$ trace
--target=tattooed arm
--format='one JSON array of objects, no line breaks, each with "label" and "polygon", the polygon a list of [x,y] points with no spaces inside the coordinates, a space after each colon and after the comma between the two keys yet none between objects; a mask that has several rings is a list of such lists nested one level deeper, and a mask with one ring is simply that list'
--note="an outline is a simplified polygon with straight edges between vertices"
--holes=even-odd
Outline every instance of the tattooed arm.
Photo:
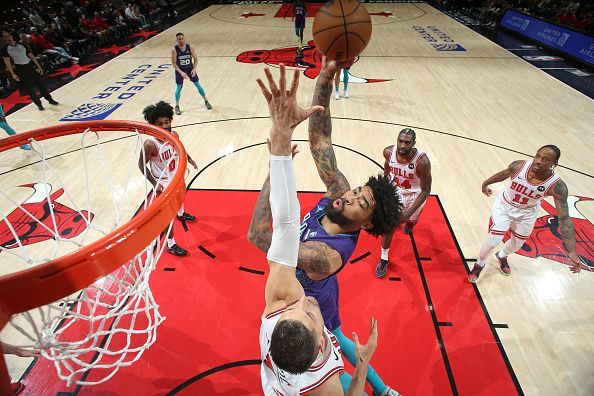
[{"label": "tattooed arm", "polygon": [[483,182],[482,187],[482,191],[486,196],[491,196],[492,190],[488,186],[494,183],[501,182],[513,176],[524,163],[522,160],[518,160],[511,163],[506,169],[495,174]]},{"label": "tattooed arm", "polygon": [[[316,280],[320,280],[325,278],[336,272],[342,264],[342,258],[338,252],[324,243],[309,241],[304,243],[300,243],[298,258],[298,267],[304,270],[311,279]],[[270,247],[272,236],[270,224],[271,218],[271,212],[269,200],[270,187],[269,182],[269,178],[267,178],[258,197],[255,209],[253,213],[248,232],[248,240],[262,251],[266,253]]]},{"label": "tattooed arm", "polygon": [[271,228],[270,224],[272,215],[269,201],[270,187],[270,180],[268,175],[265,181],[257,200],[256,206],[254,209],[248,231],[248,240],[262,251],[266,253],[270,247],[272,236]]},{"label": "tattooed arm", "polygon": [[298,267],[304,270],[312,280],[322,280],[335,273],[342,266],[342,259],[339,253],[334,249],[325,243],[314,241],[308,241],[300,243],[298,258]]},{"label": "tattooed arm", "polygon": [[345,191],[350,190],[350,186],[344,175],[337,169],[336,157],[332,145],[331,137],[332,127],[330,108],[330,100],[332,93],[332,86],[334,74],[337,68],[335,62],[327,60],[324,57],[320,74],[317,79],[312,102],[312,106],[317,105],[323,106],[325,110],[321,113],[317,113],[310,117],[309,122],[309,135],[310,149],[319,174],[327,189],[325,196],[336,198],[342,195]]},{"label": "tattooed arm", "polygon": [[581,261],[576,252],[576,245],[574,227],[570,217],[567,200],[568,196],[568,190],[566,185],[561,179],[554,185],[553,192],[549,194],[553,196],[555,203],[558,218],[559,222],[560,232],[566,249],[572,262],[571,271],[576,273],[581,270]]}]

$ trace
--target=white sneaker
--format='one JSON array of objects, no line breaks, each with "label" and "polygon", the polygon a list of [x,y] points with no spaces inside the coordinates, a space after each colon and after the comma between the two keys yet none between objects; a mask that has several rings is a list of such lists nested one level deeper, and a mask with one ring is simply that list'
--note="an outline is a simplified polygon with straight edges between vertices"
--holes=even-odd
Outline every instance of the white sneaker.
[{"label": "white sneaker", "polygon": [[[393,389],[388,386],[380,395],[381,396],[401,396],[397,391]],[[375,393],[374,394],[375,396]]]},{"label": "white sneaker", "polygon": [[340,96],[338,92],[336,92],[334,96],[335,100],[339,100],[340,98]]},{"label": "white sneaker", "polygon": [[343,93],[343,97],[345,98],[349,98],[349,96],[347,92],[348,91],[344,91]]}]

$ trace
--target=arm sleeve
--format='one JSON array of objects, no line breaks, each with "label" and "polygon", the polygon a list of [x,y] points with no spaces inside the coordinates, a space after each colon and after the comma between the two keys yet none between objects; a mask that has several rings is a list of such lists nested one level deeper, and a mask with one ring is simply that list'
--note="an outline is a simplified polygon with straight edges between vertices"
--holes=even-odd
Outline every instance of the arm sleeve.
[{"label": "arm sleeve", "polygon": [[296,185],[293,167],[292,156],[271,156],[270,163],[270,201],[273,223],[273,229],[271,245],[267,255],[268,260],[287,266],[296,267],[299,248],[300,210],[300,206],[297,197]]}]

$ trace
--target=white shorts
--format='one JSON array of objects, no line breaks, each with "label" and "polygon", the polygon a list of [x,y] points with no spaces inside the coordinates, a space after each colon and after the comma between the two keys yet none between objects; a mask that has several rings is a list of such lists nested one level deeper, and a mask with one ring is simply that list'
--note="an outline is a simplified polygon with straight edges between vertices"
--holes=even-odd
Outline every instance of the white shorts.
[{"label": "white shorts", "polygon": [[493,210],[489,225],[489,234],[503,237],[509,229],[513,235],[520,239],[527,239],[531,234],[538,216],[540,204],[530,208],[517,208],[505,202],[499,193],[493,204]]},{"label": "white shorts", "polygon": [[[419,194],[399,194],[400,200],[403,205],[403,212],[406,212],[414,203]],[[416,224],[424,206],[426,202],[426,199],[420,206],[410,217],[405,223],[412,224]]]},{"label": "white shorts", "polygon": [[173,179],[174,178],[161,178],[155,177],[153,174],[153,176],[157,183],[155,184],[163,186],[163,190],[165,190],[171,183]]}]

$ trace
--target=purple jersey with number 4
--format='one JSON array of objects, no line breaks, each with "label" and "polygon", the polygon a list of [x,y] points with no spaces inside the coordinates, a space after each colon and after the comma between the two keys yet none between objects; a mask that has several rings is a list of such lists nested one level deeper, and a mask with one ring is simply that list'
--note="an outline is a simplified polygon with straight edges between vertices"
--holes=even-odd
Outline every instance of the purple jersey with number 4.
[{"label": "purple jersey with number 4", "polygon": [[299,281],[303,287],[306,295],[315,297],[319,304],[324,321],[327,328],[332,331],[340,326],[340,321],[338,309],[338,284],[336,275],[345,265],[354,251],[358,239],[359,233],[330,235],[325,231],[320,222],[321,218],[326,215],[324,209],[332,201],[329,197],[325,197],[320,200],[316,206],[305,215],[302,221],[300,229],[300,238],[301,242],[313,241],[325,243],[340,254],[342,261],[342,265],[336,273],[322,280],[316,281],[312,280],[304,271],[298,268],[296,274]]}]

